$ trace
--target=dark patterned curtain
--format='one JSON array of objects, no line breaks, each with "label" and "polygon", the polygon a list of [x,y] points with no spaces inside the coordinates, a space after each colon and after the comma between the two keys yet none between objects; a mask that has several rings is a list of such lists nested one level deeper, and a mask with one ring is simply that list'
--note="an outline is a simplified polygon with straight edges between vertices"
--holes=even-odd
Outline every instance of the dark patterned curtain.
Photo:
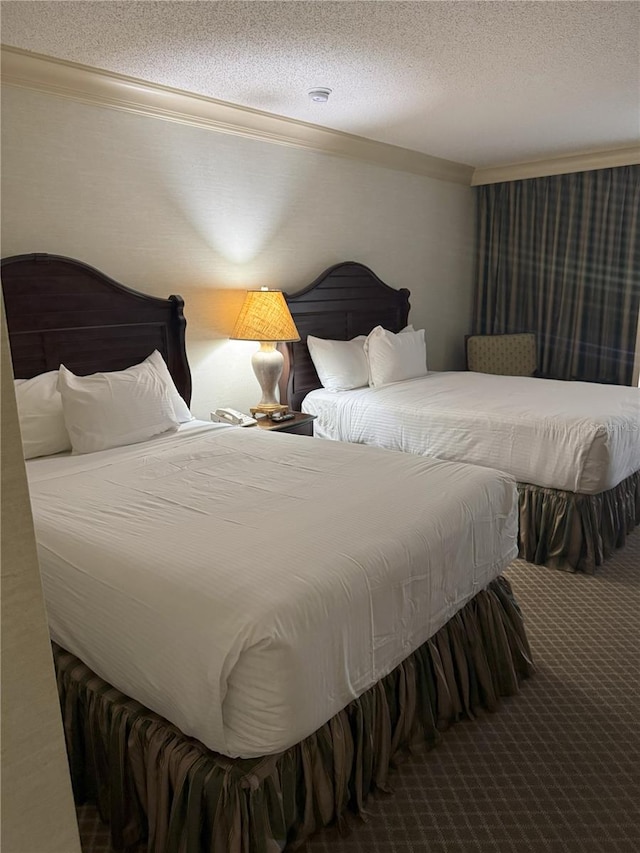
[{"label": "dark patterned curtain", "polygon": [[536,331],[538,338],[540,372],[545,376],[631,385],[640,299],[640,166],[636,165],[483,186],[477,188],[478,220],[477,230],[478,272],[475,310],[475,332],[482,334]]}]

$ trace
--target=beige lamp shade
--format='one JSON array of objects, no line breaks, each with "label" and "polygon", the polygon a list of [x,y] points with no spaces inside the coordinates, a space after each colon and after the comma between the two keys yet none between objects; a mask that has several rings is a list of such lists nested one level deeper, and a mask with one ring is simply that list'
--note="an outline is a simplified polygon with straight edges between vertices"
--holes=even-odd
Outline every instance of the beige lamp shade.
[{"label": "beige lamp shade", "polygon": [[230,338],[240,340],[291,342],[300,340],[299,334],[287,305],[282,291],[263,289],[248,292]]}]

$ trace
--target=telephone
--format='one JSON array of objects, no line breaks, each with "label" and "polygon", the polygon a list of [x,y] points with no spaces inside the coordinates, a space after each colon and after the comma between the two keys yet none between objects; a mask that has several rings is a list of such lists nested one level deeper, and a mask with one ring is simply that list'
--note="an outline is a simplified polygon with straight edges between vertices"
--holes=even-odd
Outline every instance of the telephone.
[{"label": "telephone", "polygon": [[228,408],[221,408],[211,413],[211,420],[215,422],[225,423],[245,427],[254,425],[257,423],[256,419],[234,409]]}]

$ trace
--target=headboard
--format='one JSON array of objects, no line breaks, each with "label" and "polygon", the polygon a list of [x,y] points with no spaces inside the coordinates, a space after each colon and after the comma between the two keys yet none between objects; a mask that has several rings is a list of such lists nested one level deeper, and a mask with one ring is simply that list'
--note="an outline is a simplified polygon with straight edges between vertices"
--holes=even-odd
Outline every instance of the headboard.
[{"label": "headboard", "polygon": [[410,307],[408,289],[395,290],[384,283],[368,267],[355,262],[344,262],[328,268],[310,285],[295,295],[285,297],[301,337],[299,342],[281,345],[286,361],[280,383],[280,399],[287,402],[291,409],[298,410],[305,395],[321,385],[306,345],[307,335],[336,340],[347,340],[362,334],[367,334],[378,324],[396,333],[406,326]]},{"label": "headboard", "polygon": [[61,363],[78,375],[123,369],[142,361],[156,349],[163,355],[178,390],[188,405],[191,397],[191,375],[186,355],[184,305],[182,298],[174,295],[164,299],[141,294],[116,282],[94,268],[74,259],[48,254],[26,254],[6,258],[1,261],[3,295],[15,378],[29,378],[44,372],[57,369]]}]

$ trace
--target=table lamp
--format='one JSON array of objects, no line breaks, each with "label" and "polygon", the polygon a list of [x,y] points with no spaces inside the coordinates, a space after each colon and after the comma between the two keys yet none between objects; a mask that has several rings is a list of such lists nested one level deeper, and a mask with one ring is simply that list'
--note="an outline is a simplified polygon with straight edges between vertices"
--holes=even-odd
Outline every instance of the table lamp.
[{"label": "table lamp", "polygon": [[276,412],[286,412],[289,407],[278,402],[276,398],[276,388],[283,369],[284,357],[276,347],[277,342],[292,342],[300,340],[300,337],[282,292],[264,287],[259,290],[248,291],[230,339],[260,341],[260,348],[252,355],[252,367],[262,390],[262,398],[258,405],[250,409],[252,415],[259,413],[270,415]]}]

